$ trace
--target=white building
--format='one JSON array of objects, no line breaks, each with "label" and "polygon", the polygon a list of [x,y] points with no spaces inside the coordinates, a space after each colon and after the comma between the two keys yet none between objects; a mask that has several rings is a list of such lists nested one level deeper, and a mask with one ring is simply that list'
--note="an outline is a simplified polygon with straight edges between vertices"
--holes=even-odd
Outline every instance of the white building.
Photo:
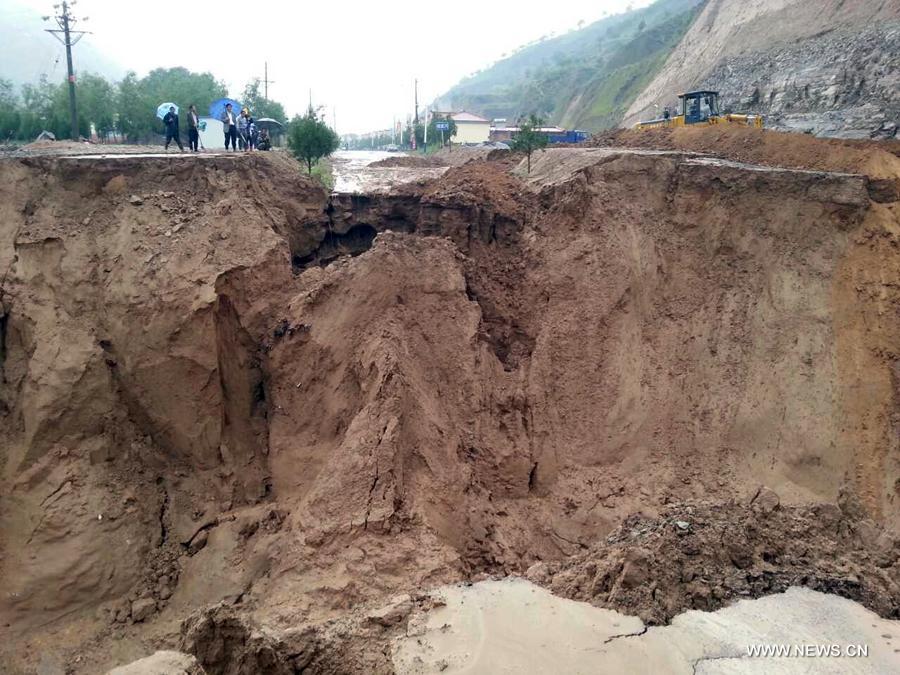
[{"label": "white building", "polygon": [[456,143],[483,143],[489,140],[491,121],[478,115],[464,111],[451,113],[449,115],[456,124],[457,132],[453,139]]}]

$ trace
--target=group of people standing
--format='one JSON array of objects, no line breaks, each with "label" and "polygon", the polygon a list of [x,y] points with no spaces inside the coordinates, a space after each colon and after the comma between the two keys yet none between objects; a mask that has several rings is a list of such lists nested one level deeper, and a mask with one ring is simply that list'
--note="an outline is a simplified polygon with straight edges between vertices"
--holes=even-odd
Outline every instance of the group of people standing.
[{"label": "group of people standing", "polygon": [[[173,140],[178,146],[181,151],[185,150],[180,139],[179,124],[179,117],[174,106],[171,106],[163,119],[166,130],[165,150],[168,150],[170,144]],[[188,126],[189,136],[189,144],[191,151],[197,152],[199,144],[199,118],[197,114],[196,108],[193,104],[189,106]]]},{"label": "group of people standing", "polygon": [[240,143],[240,150],[251,151],[258,148],[259,133],[254,119],[250,114],[248,108],[244,107],[239,114],[235,116],[232,104],[228,103],[220,119],[223,124],[225,139],[225,150],[229,149],[229,143],[233,152],[238,149],[237,143]]},{"label": "group of people standing", "polygon": [[[225,140],[225,149],[238,150],[238,143],[241,150],[251,151],[255,149],[270,149],[271,145],[267,130],[258,131],[254,118],[250,114],[248,108],[244,107],[238,115],[234,113],[232,104],[228,103],[220,118],[223,125]],[[180,139],[179,126],[179,117],[176,109],[173,105],[162,119],[166,129],[165,149],[168,150],[170,144],[173,140],[182,152],[184,148]],[[189,144],[191,152],[198,152],[199,140],[199,126],[200,122],[195,105],[191,104],[188,109],[188,124]]]}]

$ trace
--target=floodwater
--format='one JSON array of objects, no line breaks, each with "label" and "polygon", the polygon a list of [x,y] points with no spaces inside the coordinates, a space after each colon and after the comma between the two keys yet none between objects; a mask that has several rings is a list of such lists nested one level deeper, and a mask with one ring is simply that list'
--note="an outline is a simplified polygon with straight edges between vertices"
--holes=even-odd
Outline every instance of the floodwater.
[{"label": "floodwater", "polygon": [[377,151],[337,151],[331,158],[334,177],[334,192],[355,194],[368,193],[387,193],[396,185],[439,177],[446,171],[448,167],[371,167],[372,163],[391,157],[405,156],[404,153]]}]

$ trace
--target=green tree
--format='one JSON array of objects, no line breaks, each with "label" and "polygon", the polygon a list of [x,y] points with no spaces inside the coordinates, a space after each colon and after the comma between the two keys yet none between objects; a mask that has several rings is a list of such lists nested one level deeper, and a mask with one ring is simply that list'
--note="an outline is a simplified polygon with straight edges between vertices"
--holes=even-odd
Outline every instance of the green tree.
[{"label": "green tree", "polygon": [[[72,135],[70,116],[69,99],[69,92],[66,83],[60,83],[51,87],[51,92],[52,96],[50,112],[47,124],[47,128],[54,133],[57,138],[66,139],[71,139]],[[79,126],[78,132],[78,136],[90,134],[83,133],[83,129]]]},{"label": "green tree", "polygon": [[11,81],[4,79],[0,79],[0,142],[16,137],[19,132],[21,121],[21,114],[19,101]]},{"label": "green tree", "polygon": [[243,93],[241,101],[244,106],[248,107],[254,118],[271,118],[281,122],[287,121],[286,115],[283,106],[276,101],[266,98],[260,90],[260,86],[261,82],[259,78],[255,78],[246,85]]},{"label": "green tree", "polygon": [[156,107],[161,101],[154,103],[141,85],[141,81],[134,72],[128,72],[120,82],[117,89],[116,106],[117,127],[127,141],[137,142],[148,137],[155,131],[155,117]]},{"label": "green tree", "polygon": [[296,157],[307,164],[309,174],[312,175],[312,168],[320,159],[329,155],[339,148],[340,142],[338,135],[325,123],[320,114],[311,105],[303,117],[296,116],[291,122],[288,131],[288,145]]},{"label": "green tree", "polygon": [[[428,136],[434,143],[439,142],[442,137],[445,143],[450,141],[451,138],[457,134],[457,127],[455,122],[452,118],[441,116],[433,116],[429,122],[428,129]],[[438,122],[444,122],[448,124],[449,128],[442,132],[438,130],[436,126]]]},{"label": "green tree", "polygon": [[68,108],[66,108],[63,119],[58,118],[54,103],[59,97],[59,93],[63,88],[62,84],[51,84],[46,77],[42,76],[37,85],[27,84],[22,86],[23,111],[21,116],[19,138],[33,139],[45,129],[56,134],[69,134],[68,123]]},{"label": "green tree", "polygon": [[206,112],[213,100],[227,96],[227,87],[216,79],[211,73],[194,73],[182,67],[164,69],[162,68],[155,69],[140,81],[140,85],[145,94],[153,100],[154,104],[152,112],[154,116],[156,107],[161,103],[171,101],[184,108],[192,104],[196,105],[198,110],[201,114]]},{"label": "green tree", "polygon": [[118,85],[115,105],[118,129],[131,141],[145,141],[163,131],[162,122],[155,116],[158,104],[170,101],[175,103],[184,110],[193,103],[201,116],[206,113],[212,101],[227,95],[227,87],[209,73],[195,73],[180,67],[155,69],[140,79],[133,72],[129,72]]},{"label": "green tree", "polygon": [[79,129],[82,136],[89,137],[92,125],[102,140],[106,139],[109,132],[115,131],[116,93],[114,86],[102,76],[90,74],[85,74],[79,77],[77,96],[79,124]]},{"label": "green tree", "polygon": [[525,152],[527,160],[527,171],[530,175],[532,153],[536,150],[545,148],[548,143],[548,139],[547,135],[539,130],[544,124],[544,120],[534,114],[530,114],[527,118],[520,118],[518,125],[518,131],[513,138],[510,144],[511,149],[514,151]]},{"label": "green tree", "polygon": [[412,143],[412,134],[415,133],[416,146],[417,150],[422,148],[424,141],[424,127],[422,123],[415,124],[411,121],[407,123],[407,125],[404,134],[404,138],[405,144],[411,147]]}]

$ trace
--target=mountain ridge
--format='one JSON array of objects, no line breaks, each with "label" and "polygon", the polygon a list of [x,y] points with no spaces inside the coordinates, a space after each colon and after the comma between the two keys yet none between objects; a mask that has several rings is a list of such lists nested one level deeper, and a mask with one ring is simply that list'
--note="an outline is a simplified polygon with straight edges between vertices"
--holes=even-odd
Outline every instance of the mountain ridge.
[{"label": "mountain ridge", "polygon": [[823,0],[819,4],[798,0],[658,0],[650,6],[606,18],[575,31],[528,46],[455,85],[437,101],[443,109],[465,109],[493,118],[513,118],[536,112],[549,123],[595,132],[658,116],[662,107],[677,105],[677,95],[689,89],[718,89],[723,108],[764,115],[767,127],[847,138],[896,137],[900,131],[900,0]]},{"label": "mountain ridge", "polygon": [[468,109],[488,117],[516,118],[534,111],[550,121],[568,126],[596,130],[616,125],[628,105],[664,62],[669,50],[676,44],[705,0],[659,0],[650,6],[604,18],[577,30],[524,47],[512,55],[461,81],[436,100],[436,107],[447,109]]}]

